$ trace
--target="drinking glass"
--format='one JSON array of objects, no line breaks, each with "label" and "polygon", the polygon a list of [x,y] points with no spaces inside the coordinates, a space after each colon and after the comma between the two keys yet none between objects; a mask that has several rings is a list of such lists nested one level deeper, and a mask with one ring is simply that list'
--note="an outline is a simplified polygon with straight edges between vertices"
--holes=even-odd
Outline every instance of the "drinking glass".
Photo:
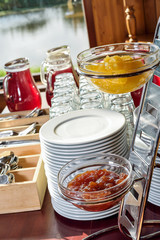
[{"label": "drinking glass", "polygon": [[121,113],[125,116],[127,129],[127,138],[128,146],[130,146],[133,133],[134,126],[133,117],[133,113],[135,109],[134,103],[132,98],[129,92],[125,94],[114,94],[111,96],[110,105],[110,109]]},{"label": "drinking glass", "polygon": [[53,93],[53,97],[51,100],[51,106],[49,110],[50,116],[50,118],[52,118],[56,116],[61,115],[68,112],[79,109],[79,98],[78,89],[74,80],[73,74],[71,73],[63,73],[55,76],[54,88]]},{"label": "drinking glass", "polygon": [[31,74],[29,66],[29,60],[26,58],[19,58],[5,64],[5,66],[4,67],[7,73],[3,81],[3,87],[5,100],[9,110],[10,112],[16,111],[31,110],[35,108],[36,107],[41,108],[41,98],[40,93]]},{"label": "drinking glass", "polygon": [[51,106],[51,100],[53,96],[53,92],[54,88],[55,78],[58,74],[67,73],[73,73],[73,71],[71,59],[70,54],[70,50],[69,46],[66,45],[55,48],[53,48],[47,51],[46,53],[47,57],[46,57],[45,61],[42,62],[41,67],[41,79],[42,83],[46,85],[46,98],[49,106]]},{"label": "drinking glass", "polygon": [[104,96],[102,92],[96,89],[94,89],[96,88],[90,85],[92,84],[89,84],[85,77],[81,76],[79,80],[79,89],[80,105],[81,109],[89,109],[100,108],[104,108],[105,100],[104,101]]}]

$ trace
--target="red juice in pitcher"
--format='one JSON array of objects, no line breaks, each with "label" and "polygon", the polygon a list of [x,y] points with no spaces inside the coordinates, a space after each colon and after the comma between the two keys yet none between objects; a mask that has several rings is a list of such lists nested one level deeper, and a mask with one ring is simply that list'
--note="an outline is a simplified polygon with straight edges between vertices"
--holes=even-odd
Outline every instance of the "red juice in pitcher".
[{"label": "red juice in pitcher", "polygon": [[41,108],[41,98],[40,93],[38,89],[30,72],[28,59],[24,58],[20,58],[15,60],[14,60],[5,64],[5,69],[7,73],[6,77],[4,79],[3,83],[4,95],[9,111],[13,112],[14,111],[32,110],[36,107]]}]

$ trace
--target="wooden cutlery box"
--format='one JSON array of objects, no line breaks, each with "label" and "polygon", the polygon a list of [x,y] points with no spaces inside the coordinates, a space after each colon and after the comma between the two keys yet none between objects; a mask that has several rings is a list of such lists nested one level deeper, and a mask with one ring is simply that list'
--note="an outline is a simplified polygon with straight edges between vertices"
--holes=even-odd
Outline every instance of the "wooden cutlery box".
[{"label": "wooden cutlery box", "polygon": [[16,156],[19,156],[19,169],[9,171],[14,174],[15,178],[15,183],[7,184],[0,185],[0,214],[7,213],[21,212],[28,211],[37,210],[41,209],[46,189],[47,183],[44,168],[43,162],[40,153],[40,144],[36,144],[23,147],[19,147],[5,148],[0,149],[0,153],[6,150],[10,150],[14,152]]},{"label": "wooden cutlery box", "polygon": [[[47,185],[47,180],[45,174],[44,166],[43,161],[41,155],[41,150],[40,143],[33,143],[26,145],[21,145],[2,147],[0,149],[0,153],[7,151],[13,151],[15,155],[19,158],[18,168],[14,170],[10,170],[10,173],[13,173],[15,177],[15,182],[8,184],[0,184],[0,214],[21,212],[37,210],[40,210],[42,206],[44,198]],[[20,119],[5,121],[0,121],[0,131],[3,131],[7,129],[18,130],[24,130],[26,124],[30,124],[33,122],[37,122],[38,132],[41,125],[49,119],[49,115],[39,116],[39,117],[24,119]],[[7,140],[12,140],[39,139],[39,133],[29,134],[25,136],[13,136],[1,139],[0,141]]]}]

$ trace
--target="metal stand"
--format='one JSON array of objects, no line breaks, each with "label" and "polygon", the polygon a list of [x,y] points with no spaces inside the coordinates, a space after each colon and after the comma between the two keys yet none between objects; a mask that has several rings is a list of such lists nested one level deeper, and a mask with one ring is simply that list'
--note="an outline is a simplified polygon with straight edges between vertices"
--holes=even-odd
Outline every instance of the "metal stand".
[{"label": "metal stand", "polygon": [[[128,193],[124,197],[121,204],[118,219],[118,225],[113,226],[99,231],[88,236],[83,240],[89,240],[103,233],[115,230],[119,228],[121,232],[134,240],[145,239],[151,238],[160,234],[160,231],[145,236],[141,236],[142,224],[158,223],[159,225],[160,220],[153,220],[143,221],[144,213],[149,190],[152,178],[154,168],[159,167],[160,169],[160,165],[155,162],[159,145],[160,139],[160,86],[159,86],[152,82],[154,78],[154,76],[158,76],[160,79],[160,65],[155,70],[153,78],[144,86],[137,120],[133,135],[133,139],[130,150],[129,159],[131,161],[133,169],[133,177],[134,179],[132,187]],[[160,47],[160,17],[159,19],[156,28],[153,42]],[[135,144],[137,140],[143,147],[138,146],[138,150]],[[147,144],[144,140],[143,136],[147,137]]]},{"label": "metal stand", "polygon": [[[143,220],[144,212],[149,190],[152,177],[153,170],[155,167],[159,167],[155,162],[159,145],[160,139],[160,86],[158,86],[152,82],[153,77],[144,87],[138,116],[133,136],[133,140],[130,152],[129,159],[132,163],[134,176],[135,178],[139,178],[141,180],[134,182],[133,186],[129,192],[125,196],[122,202],[119,213],[118,222],[119,228],[121,232],[130,237],[134,240],[139,240],[140,238]],[[154,43],[160,47],[160,19],[159,19],[156,30],[155,38],[154,39]],[[135,141],[137,140],[146,146],[144,151],[137,151],[135,147]],[[158,66],[153,74],[160,77],[160,67]],[[149,141],[149,144],[146,144],[143,139],[144,134]],[[136,160],[132,162],[133,155]]]}]

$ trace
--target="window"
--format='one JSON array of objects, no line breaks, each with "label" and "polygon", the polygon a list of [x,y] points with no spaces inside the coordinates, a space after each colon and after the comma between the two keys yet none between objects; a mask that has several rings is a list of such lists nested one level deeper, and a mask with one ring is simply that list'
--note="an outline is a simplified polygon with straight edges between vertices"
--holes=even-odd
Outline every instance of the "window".
[{"label": "window", "polygon": [[[0,69],[3,69],[4,64],[7,62],[20,57],[28,57],[31,67],[32,72],[39,71],[39,67],[46,55],[46,50],[63,45],[69,45],[71,50],[71,56],[74,64],[76,64],[76,57],[78,53],[89,47],[87,31],[86,28],[83,14],[81,1],[65,0],[38,0],[34,1],[30,0],[2,0],[0,4],[0,44],[1,50]],[[2,70],[1,70],[0,76],[4,75]]]}]

